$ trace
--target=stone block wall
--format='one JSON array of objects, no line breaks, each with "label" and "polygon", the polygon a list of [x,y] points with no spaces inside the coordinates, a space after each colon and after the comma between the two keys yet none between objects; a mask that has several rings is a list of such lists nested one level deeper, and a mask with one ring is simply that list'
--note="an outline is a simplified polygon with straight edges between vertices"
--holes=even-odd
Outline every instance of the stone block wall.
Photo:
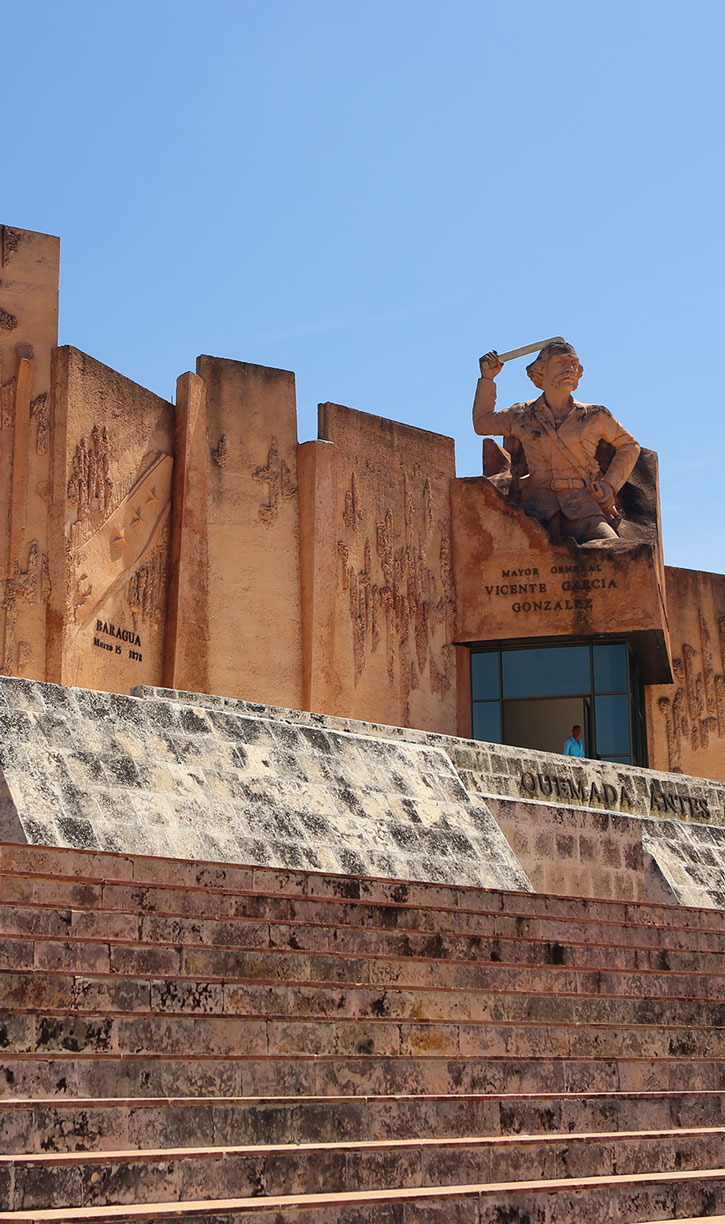
[{"label": "stone block wall", "polygon": [[646,892],[643,879],[644,857],[641,820],[604,811],[566,809],[544,803],[502,799],[488,799],[489,806],[537,892],[623,900],[642,899]]}]

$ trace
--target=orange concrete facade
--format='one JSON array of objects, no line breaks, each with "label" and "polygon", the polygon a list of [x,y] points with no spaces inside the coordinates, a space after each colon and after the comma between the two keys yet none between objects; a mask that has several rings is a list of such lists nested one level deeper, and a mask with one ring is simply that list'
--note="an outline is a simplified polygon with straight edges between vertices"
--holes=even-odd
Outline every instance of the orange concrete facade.
[{"label": "orange concrete facade", "polygon": [[[179,379],[173,405],[72,347],[57,347],[59,244],[57,238],[0,226],[0,426],[4,440],[0,479],[6,514],[0,532],[0,562],[4,587],[0,632],[2,673],[126,693],[135,684],[159,685],[458,735],[471,734],[469,644],[625,637],[633,647],[645,682],[650,763],[656,767],[725,779],[725,577],[664,568],[656,514],[612,548],[556,543],[487,477],[457,479],[452,439],[337,405],[321,405],[318,439],[298,444],[293,373],[205,355]],[[656,502],[656,457],[645,451],[632,478]]]}]

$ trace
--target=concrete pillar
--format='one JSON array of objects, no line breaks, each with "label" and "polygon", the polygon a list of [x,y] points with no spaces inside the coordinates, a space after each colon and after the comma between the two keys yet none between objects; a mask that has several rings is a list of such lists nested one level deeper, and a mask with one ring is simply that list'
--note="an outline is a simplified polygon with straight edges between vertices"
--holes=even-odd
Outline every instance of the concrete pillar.
[{"label": "concrete pillar", "polygon": [[197,692],[208,691],[208,561],[207,538],[207,450],[206,390],[203,380],[193,372],[186,372],[177,380],[174,471],[173,480],[170,554],[170,579],[168,595],[164,667],[164,683],[168,687]]}]

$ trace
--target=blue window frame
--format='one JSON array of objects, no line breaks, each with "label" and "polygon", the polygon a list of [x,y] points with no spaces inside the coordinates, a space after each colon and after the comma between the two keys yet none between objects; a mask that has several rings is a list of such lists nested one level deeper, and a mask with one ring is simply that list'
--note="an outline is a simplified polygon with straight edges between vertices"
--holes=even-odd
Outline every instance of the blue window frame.
[{"label": "blue window frame", "polygon": [[587,755],[599,759],[638,764],[647,764],[643,690],[635,660],[626,641],[576,640],[543,645],[539,642],[471,647],[472,726],[475,739],[562,751],[560,727],[578,722],[583,728]]}]

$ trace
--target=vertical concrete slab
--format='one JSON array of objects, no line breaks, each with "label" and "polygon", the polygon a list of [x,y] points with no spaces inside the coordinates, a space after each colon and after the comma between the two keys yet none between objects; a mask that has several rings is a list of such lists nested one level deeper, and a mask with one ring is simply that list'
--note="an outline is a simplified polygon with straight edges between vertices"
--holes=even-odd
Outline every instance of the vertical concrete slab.
[{"label": "vertical concrete slab", "polygon": [[0,578],[4,594],[0,616],[0,671],[40,678],[45,675],[46,613],[50,588],[48,539],[50,431],[50,369],[52,348],[57,344],[59,241],[56,237],[6,226],[0,226],[0,502],[6,509],[0,520]]},{"label": "vertical concrete slab", "polygon": [[[315,488],[307,490],[301,508],[314,515],[314,526],[304,523],[312,541],[305,550],[305,609],[309,616],[311,640],[317,635],[316,657],[326,656],[321,667],[309,665],[313,708],[360,718],[451,733],[456,731],[455,597],[451,560],[449,486],[455,473],[453,440],[334,404],[320,405],[319,438],[334,445],[334,459],[323,460],[323,451],[310,452],[308,473],[314,468]],[[321,636],[328,633],[326,648]]]},{"label": "vertical concrete slab", "polygon": [[187,371],[177,381],[175,424],[175,458],[171,515],[170,578],[166,623],[165,682],[166,686],[191,691],[206,691],[208,684],[208,559],[207,536],[207,461],[208,453],[205,385],[197,375]]},{"label": "vertical concrete slab", "polygon": [[338,497],[338,449],[330,442],[318,440],[302,444],[298,450],[303,648],[303,708],[322,713],[332,713],[345,706],[335,665],[338,628],[335,592],[338,572],[338,561],[336,547],[336,516]]},{"label": "vertical concrete slab", "polygon": [[174,433],[174,406],[74,348],[56,349],[53,366],[54,443],[53,454],[51,560],[51,635],[48,674],[54,681],[121,692],[163,676]]},{"label": "vertical concrete slab", "polygon": [[296,406],[293,373],[204,355],[197,360],[197,372],[206,386],[208,432],[209,686],[214,693],[299,707],[303,698]]},{"label": "vertical concrete slab", "polygon": [[646,689],[650,763],[654,768],[725,779],[725,575],[665,567],[666,595],[672,645],[674,685],[652,685]]}]

